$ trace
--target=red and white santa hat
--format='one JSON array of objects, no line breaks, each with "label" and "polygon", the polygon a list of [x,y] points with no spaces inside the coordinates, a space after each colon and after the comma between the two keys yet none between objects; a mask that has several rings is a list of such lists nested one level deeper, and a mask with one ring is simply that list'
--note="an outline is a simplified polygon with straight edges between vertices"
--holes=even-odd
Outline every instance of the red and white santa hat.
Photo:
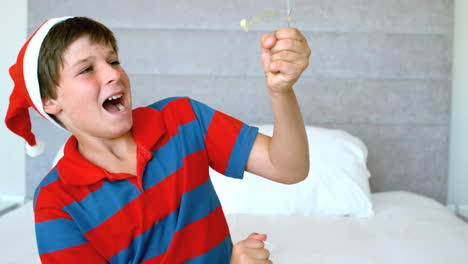
[{"label": "red and white santa hat", "polygon": [[10,101],[5,119],[6,126],[13,132],[26,140],[26,152],[29,156],[34,157],[40,155],[44,149],[44,144],[37,140],[31,130],[31,122],[28,108],[31,107],[43,117],[50,121],[58,127],[64,129],[59,124],[44,111],[40,92],[38,76],[38,61],[40,49],[43,41],[51,28],[56,24],[71,17],[62,17],[60,18],[53,18],[45,21],[39,27],[22,47],[18,55],[16,63],[10,67],[9,72],[14,83],[14,87],[10,97]]}]

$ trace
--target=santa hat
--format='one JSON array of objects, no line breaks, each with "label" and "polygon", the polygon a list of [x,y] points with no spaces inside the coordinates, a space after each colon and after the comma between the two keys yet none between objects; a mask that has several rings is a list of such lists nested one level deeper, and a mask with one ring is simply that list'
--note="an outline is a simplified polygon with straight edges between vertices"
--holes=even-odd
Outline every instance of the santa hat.
[{"label": "santa hat", "polygon": [[26,152],[29,156],[34,157],[40,155],[44,149],[44,144],[37,140],[31,130],[31,122],[28,108],[31,107],[43,117],[50,121],[58,127],[64,129],[59,124],[44,111],[40,92],[38,76],[38,61],[40,49],[43,41],[51,28],[56,24],[71,17],[63,17],[50,19],[45,21],[41,25],[28,40],[21,49],[18,55],[16,63],[10,67],[9,72],[14,83],[14,87],[10,97],[10,101],[5,119],[6,126],[14,133],[24,138],[26,142]]}]

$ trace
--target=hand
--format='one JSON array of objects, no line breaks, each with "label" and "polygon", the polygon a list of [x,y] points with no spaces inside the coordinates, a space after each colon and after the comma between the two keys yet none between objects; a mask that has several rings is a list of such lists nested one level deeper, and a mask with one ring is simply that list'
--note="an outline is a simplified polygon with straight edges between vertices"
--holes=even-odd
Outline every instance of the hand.
[{"label": "hand", "polygon": [[267,236],[264,234],[251,233],[248,238],[239,242],[234,245],[231,259],[230,264],[270,264],[272,263],[269,259],[270,254],[268,250],[264,248],[264,241],[266,240]]},{"label": "hand", "polygon": [[275,32],[275,35],[265,34],[261,37],[262,63],[268,88],[270,92],[277,93],[281,93],[290,92],[294,83],[296,82],[302,73],[307,67],[309,63],[309,59],[311,52],[306,39],[301,33],[300,31],[294,28],[284,28]]}]

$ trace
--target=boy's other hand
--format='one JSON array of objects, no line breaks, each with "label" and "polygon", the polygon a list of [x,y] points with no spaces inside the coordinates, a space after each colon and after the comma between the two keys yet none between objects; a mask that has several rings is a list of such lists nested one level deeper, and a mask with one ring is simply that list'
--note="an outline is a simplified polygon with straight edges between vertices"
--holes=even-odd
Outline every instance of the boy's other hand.
[{"label": "boy's other hand", "polygon": [[311,52],[306,39],[298,29],[292,28],[284,28],[275,32],[274,35],[268,34],[264,34],[261,38],[262,63],[269,92],[278,93],[290,92],[294,83],[296,82],[302,73],[307,67],[309,63],[309,59]]},{"label": "boy's other hand", "polygon": [[230,264],[270,264],[272,263],[269,259],[270,254],[268,250],[264,248],[264,242],[266,239],[268,237],[264,234],[251,233],[246,239],[239,242],[234,245],[231,259]]}]

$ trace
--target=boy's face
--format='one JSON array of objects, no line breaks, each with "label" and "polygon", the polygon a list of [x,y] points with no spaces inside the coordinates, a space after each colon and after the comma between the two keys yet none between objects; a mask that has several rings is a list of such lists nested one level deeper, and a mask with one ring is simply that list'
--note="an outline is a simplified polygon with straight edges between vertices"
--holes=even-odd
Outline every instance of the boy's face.
[{"label": "boy's face", "polygon": [[126,73],[119,63],[118,56],[112,48],[104,44],[92,43],[87,35],[75,40],[65,51],[63,55],[63,67],[60,71],[57,89],[57,99],[44,99],[44,108],[47,113],[55,115],[65,126],[68,130],[78,137],[91,137],[103,139],[111,139],[119,137],[129,132],[132,126],[130,83]]}]

